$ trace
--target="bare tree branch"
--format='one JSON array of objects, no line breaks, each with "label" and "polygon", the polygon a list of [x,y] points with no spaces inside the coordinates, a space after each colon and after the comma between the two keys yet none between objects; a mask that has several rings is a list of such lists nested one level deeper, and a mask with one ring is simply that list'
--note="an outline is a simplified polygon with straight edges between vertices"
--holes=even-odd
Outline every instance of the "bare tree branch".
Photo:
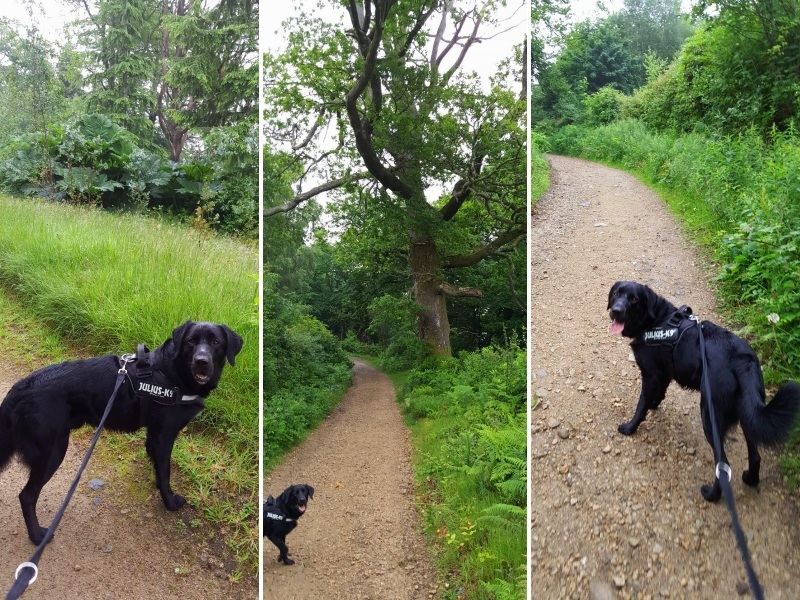
[{"label": "bare tree branch", "polygon": [[527,231],[527,225],[524,222],[502,233],[493,240],[481,246],[469,254],[455,255],[441,259],[443,268],[450,268],[467,267],[472,266],[491,256],[499,254],[509,244],[517,242]]},{"label": "bare tree branch", "polygon": [[304,202],[324,192],[337,189],[349,183],[370,177],[370,173],[366,172],[360,172],[327,182],[308,191],[297,195],[291,200],[281,205],[265,209],[263,214],[265,218],[276,214],[289,212]]}]

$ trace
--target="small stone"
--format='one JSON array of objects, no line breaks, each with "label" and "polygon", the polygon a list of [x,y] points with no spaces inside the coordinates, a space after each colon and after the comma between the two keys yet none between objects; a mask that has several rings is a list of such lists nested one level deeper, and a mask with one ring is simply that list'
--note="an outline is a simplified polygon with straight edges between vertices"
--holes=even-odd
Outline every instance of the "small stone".
[{"label": "small stone", "polygon": [[615,586],[619,589],[621,589],[625,586],[626,580],[624,575],[618,575],[613,577],[613,582]]},{"label": "small stone", "polygon": [[99,506],[102,502],[103,501],[99,498],[95,498],[93,499],[93,503],[95,506]]},{"label": "small stone", "polygon": [[639,538],[631,537],[633,538],[629,538],[629,542],[632,547],[634,548],[638,547],[640,543],[640,539]]},{"label": "small stone", "polygon": [[590,600],[613,600],[614,594],[610,586],[606,582],[593,581],[590,585]]},{"label": "small stone", "polygon": [[551,428],[555,429],[555,428],[559,427],[560,423],[557,419],[553,418],[550,418],[548,422],[548,426]]},{"label": "small stone", "polygon": [[657,554],[661,554],[663,552],[663,548],[660,544],[656,542],[653,547],[653,553]]},{"label": "small stone", "polygon": [[80,565],[74,565],[73,568],[73,570],[77,572],[82,570],[82,566]]},{"label": "small stone", "polygon": [[557,431],[558,436],[562,439],[568,439],[570,435],[568,430],[564,427],[560,427]]},{"label": "small stone", "polygon": [[610,452],[611,452],[612,448],[610,444],[608,445],[606,445],[602,450],[602,452],[606,454]]},{"label": "small stone", "polygon": [[98,478],[92,478],[88,483],[89,488],[95,491],[99,489],[106,484],[105,483],[104,481]]},{"label": "small stone", "polygon": [[569,472],[570,468],[570,466],[568,465],[564,465],[558,469],[558,472],[563,475],[565,475]]},{"label": "small stone", "polygon": [[686,453],[689,455],[694,456],[696,453],[696,449],[692,447],[687,447],[686,449]]},{"label": "small stone", "polygon": [[748,594],[749,590],[749,585],[745,581],[739,580],[736,584],[736,591],[740,596],[744,596]]},{"label": "small stone", "polygon": [[535,393],[534,395],[539,398],[544,398],[548,396],[549,394],[548,390],[547,390],[543,388],[538,388]]}]

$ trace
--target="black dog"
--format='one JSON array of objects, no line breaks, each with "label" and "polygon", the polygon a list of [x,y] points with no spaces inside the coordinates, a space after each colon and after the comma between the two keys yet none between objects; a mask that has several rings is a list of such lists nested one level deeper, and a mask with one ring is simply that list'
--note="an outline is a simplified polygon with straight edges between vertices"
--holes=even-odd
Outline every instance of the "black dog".
[{"label": "black dog", "polygon": [[[202,410],[205,397],[217,386],[226,359],[232,365],[242,346],[242,338],[226,326],[212,323],[188,321],[173,331],[172,337],[143,359],[129,366],[129,379],[120,388],[106,423],[109,429],[132,432],[143,426],[147,427],[146,450],[154,466],[156,484],[167,510],[174,511],[185,505],[185,499],[171,490],[170,483],[170,461],[173,445],[178,433]],[[118,356],[109,355],[48,366],[17,382],[11,389],[0,407],[0,470],[16,452],[30,469],[29,480],[18,496],[31,542],[39,545],[47,530],[40,526],[36,514],[36,506],[41,490],[61,464],[67,450],[70,431],[85,424],[97,425],[114,388],[121,362]],[[145,371],[147,361],[152,374],[152,380]]]},{"label": "black dog", "polygon": [[305,484],[291,485],[276,499],[271,496],[263,503],[263,533],[280,551],[277,561],[281,561],[286,565],[291,565],[295,562],[288,557],[288,548],[285,541],[286,536],[297,527],[297,521],[305,512],[308,500],[313,499],[314,489],[309,485]]},{"label": "black dog", "polygon": [[[664,398],[668,385],[673,379],[683,386],[698,391],[701,387],[702,365],[697,324],[689,319],[672,304],[645,285],[625,281],[615,283],[609,292],[608,305],[612,333],[632,338],[631,346],[642,376],[642,388],[635,414],[630,422],[619,425],[618,430],[625,435],[632,435],[644,419],[648,409],[656,409]],[[789,382],[782,386],[770,403],[765,405],[765,389],[759,361],[749,344],[731,332],[708,321],[702,321],[713,406],[717,429],[723,443],[728,429],[739,421],[746,441],[748,452],[748,469],[743,472],[742,479],[747,485],[757,486],[759,482],[760,458],[757,446],[777,444],[785,439],[800,409],[800,383]],[[708,405],[709,400],[701,390],[701,417],[706,440],[714,447]],[[707,501],[717,501],[722,491],[716,477],[712,485],[703,485],[700,492]],[[721,456],[715,456],[715,462],[728,461],[723,447]]]}]

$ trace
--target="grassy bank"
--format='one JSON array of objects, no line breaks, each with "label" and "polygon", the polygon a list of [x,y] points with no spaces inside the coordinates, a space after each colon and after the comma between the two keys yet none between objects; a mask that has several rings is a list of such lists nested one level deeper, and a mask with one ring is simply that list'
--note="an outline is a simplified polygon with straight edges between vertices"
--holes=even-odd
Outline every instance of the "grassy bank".
[{"label": "grassy bank", "polygon": [[526,452],[526,354],[519,349],[487,349],[478,352],[464,353],[457,359],[438,361],[393,378],[399,390],[399,398],[412,431],[413,464],[417,494],[427,535],[434,549],[442,577],[446,584],[441,597],[503,600],[524,598],[526,587],[526,495],[527,475]]},{"label": "grassy bank", "polygon": [[[714,282],[728,322],[736,324],[737,333],[749,340],[760,357],[768,385],[774,386],[787,379],[800,379],[800,249],[797,240],[800,224],[800,138],[795,131],[775,132],[767,139],[754,132],[728,136],[707,131],[681,135],[651,132],[639,121],[621,121],[600,128],[567,127],[558,132],[552,141],[552,151],[599,161],[631,171],[646,183],[654,185],[710,258],[715,272]],[[793,485],[800,485],[800,432],[799,428],[789,444],[782,464]]]},{"label": "grassy bank", "polygon": [[[11,342],[17,353],[28,354],[30,363],[45,363],[66,358],[133,351],[140,341],[154,348],[171,335],[172,329],[187,319],[223,322],[243,336],[244,346],[234,368],[227,367],[218,389],[211,395],[201,416],[178,438],[173,456],[179,467],[180,490],[208,524],[226,528],[225,542],[237,557],[241,569],[255,569],[257,563],[258,423],[258,331],[254,306],[257,289],[258,262],[256,249],[229,239],[201,235],[154,220],[0,196],[0,286],[23,317],[47,333]],[[114,436],[115,458],[120,448],[128,449],[116,467],[124,471],[143,451],[141,434]]]}]

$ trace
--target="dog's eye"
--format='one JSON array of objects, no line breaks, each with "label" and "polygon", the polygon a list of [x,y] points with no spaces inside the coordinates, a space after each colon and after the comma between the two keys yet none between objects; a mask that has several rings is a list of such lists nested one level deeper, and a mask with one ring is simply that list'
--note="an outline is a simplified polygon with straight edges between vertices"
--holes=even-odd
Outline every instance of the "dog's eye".
[{"label": "dog's eye", "polygon": [[215,338],[211,338],[211,344],[215,346],[217,346],[221,343],[220,342],[217,338],[213,337]]},{"label": "dog's eye", "polygon": [[631,303],[635,304],[636,303],[638,299],[637,298],[634,294],[630,294],[628,295],[628,299]]},{"label": "dog's eye", "polygon": [[190,337],[187,339],[187,343],[191,345],[196,345],[197,341],[196,338],[192,337]]}]

